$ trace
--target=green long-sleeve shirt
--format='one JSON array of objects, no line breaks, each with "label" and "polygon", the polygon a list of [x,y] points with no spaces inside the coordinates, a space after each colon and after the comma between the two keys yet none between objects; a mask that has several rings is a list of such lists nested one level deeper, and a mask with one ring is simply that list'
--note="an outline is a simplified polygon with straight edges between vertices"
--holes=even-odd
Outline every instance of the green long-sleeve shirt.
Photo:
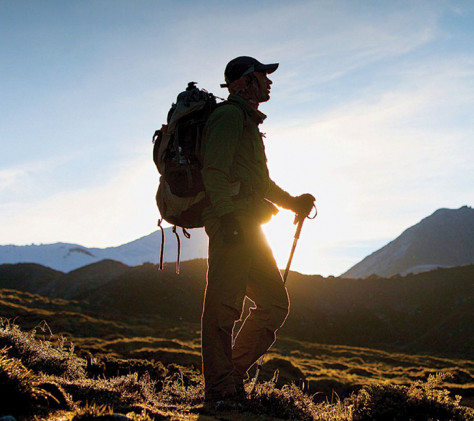
[{"label": "green long-sleeve shirt", "polygon": [[[219,217],[228,213],[235,212],[241,214],[254,214],[261,219],[265,219],[264,212],[268,213],[268,207],[264,199],[281,206],[288,208],[291,196],[270,179],[262,136],[258,127],[266,117],[263,113],[250,107],[240,96],[231,94],[225,104],[220,106],[212,113],[207,122],[204,133],[203,150],[203,167],[202,172],[206,193],[212,204],[204,210],[203,216],[205,220],[214,217]],[[240,193],[236,195],[240,181]]]}]

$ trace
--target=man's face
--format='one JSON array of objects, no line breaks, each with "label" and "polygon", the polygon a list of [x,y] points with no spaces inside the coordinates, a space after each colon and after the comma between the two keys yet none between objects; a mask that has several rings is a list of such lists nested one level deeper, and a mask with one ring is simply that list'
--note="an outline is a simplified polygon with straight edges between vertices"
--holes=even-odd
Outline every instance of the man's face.
[{"label": "man's face", "polygon": [[256,95],[258,102],[265,102],[269,100],[270,98],[270,93],[272,82],[268,77],[266,73],[259,72],[255,72],[254,74],[257,81],[257,90]]}]

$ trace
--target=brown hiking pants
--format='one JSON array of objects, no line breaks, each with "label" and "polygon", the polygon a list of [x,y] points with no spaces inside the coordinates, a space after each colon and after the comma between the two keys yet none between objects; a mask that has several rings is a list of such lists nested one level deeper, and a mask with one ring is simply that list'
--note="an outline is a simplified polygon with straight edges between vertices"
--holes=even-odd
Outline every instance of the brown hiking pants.
[{"label": "brown hiking pants", "polygon": [[[209,239],[209,250],[207,283],[202,318],[202,356],[206,398],[236,393],[236,383],[247,376],[247,371],[267,350],[275,341],[277,329],[283,325],[289,311],[289,300],[285,286],[269,245],[260,226],[255,220],[239,217],[244,236],[244,244],[230,245],[224,243],[218,220],[209,220],[205,226]],[[245,296],[249,297],[255,303],[245,321],[233,342],[233,326],[241,317]]]}]

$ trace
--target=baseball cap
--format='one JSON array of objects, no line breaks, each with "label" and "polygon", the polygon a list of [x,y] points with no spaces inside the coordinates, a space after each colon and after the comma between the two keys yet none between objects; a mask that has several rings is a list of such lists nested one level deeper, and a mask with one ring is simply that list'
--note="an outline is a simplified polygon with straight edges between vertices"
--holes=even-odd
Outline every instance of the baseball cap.
[{"label": "baseball cap", "polygon": [[269,74],[274,72],[278,67],[280,63],[267,64],[263,64],[254,58],[246,56],[241,56],[232,60],[227,64],[224,75],[226,83],[219,85],[223,88],[227,87],[234,81],[239,79],[244,76],[253,72],[263,72]]}]

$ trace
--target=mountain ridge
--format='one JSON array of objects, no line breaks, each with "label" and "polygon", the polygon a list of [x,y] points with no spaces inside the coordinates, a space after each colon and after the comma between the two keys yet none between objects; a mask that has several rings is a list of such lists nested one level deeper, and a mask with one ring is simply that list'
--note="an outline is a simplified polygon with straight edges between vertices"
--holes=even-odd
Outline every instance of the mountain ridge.
[{"label": "mountain ridge", "polygon": [[[416,224],[406,229],[395,239],[366,257],[340,276],[348,278],[363,278],[373,274],[386,277],[398,274],[418,273],[442,267],[452,267],[474,263],[474,210],[466,205],[458,209],[439,209]],[[118,246],[103,248],[88,248],[78,244],[60,243],[24,246],[6,245],[0,246],[0,264],[35,263],[63,272],[69,272],[103,260],[119,261],[129,266],[136,266],[145,263],[158,263],[162,236],[159,230],[148,235]],[[190,239],[181,240],[181,261],[207,257],[208,239],[203,229],[192,229]],[[173,262],[177,260],[176,238],[170,227],[165,232],[164,262]]]},{"label": "mountain ridge", "polygon": [[458,209],[449,209],[445,208],[439,209],[429,216],[424,218],[418,223],[406,229],[395,239],[366,257],[340,276],[348,278],[363,278],[373,274],[386,277],[398,274],[405,275],[409,273],[417,273],[438,268],[454,267],[474,263],[474,210],[466,205]]},{"label": "mountain ridge", "polygon": [[[150,234],[124,244],[117,246],[102,248],[93,247],[89,248],[78,244],[60,242],[51,244],[29,245],[20,246],[16,245],[0,245],[0,264],[35,263],[63,272],[69,272],[84,266],[104,260],[112,260],[119,261],[129,266],[136,266],[147,262],[152,263],[158,263],[160,254],[161,234],[159,230]],[[181,260],[189,260],[206,257],[208,240],[203,228],[190,230],[191,238],[181,242]],[[170,262],[176,261],[177,253],[176,237],[171,228],[165,228],[165,241],[164,262]]]}]

